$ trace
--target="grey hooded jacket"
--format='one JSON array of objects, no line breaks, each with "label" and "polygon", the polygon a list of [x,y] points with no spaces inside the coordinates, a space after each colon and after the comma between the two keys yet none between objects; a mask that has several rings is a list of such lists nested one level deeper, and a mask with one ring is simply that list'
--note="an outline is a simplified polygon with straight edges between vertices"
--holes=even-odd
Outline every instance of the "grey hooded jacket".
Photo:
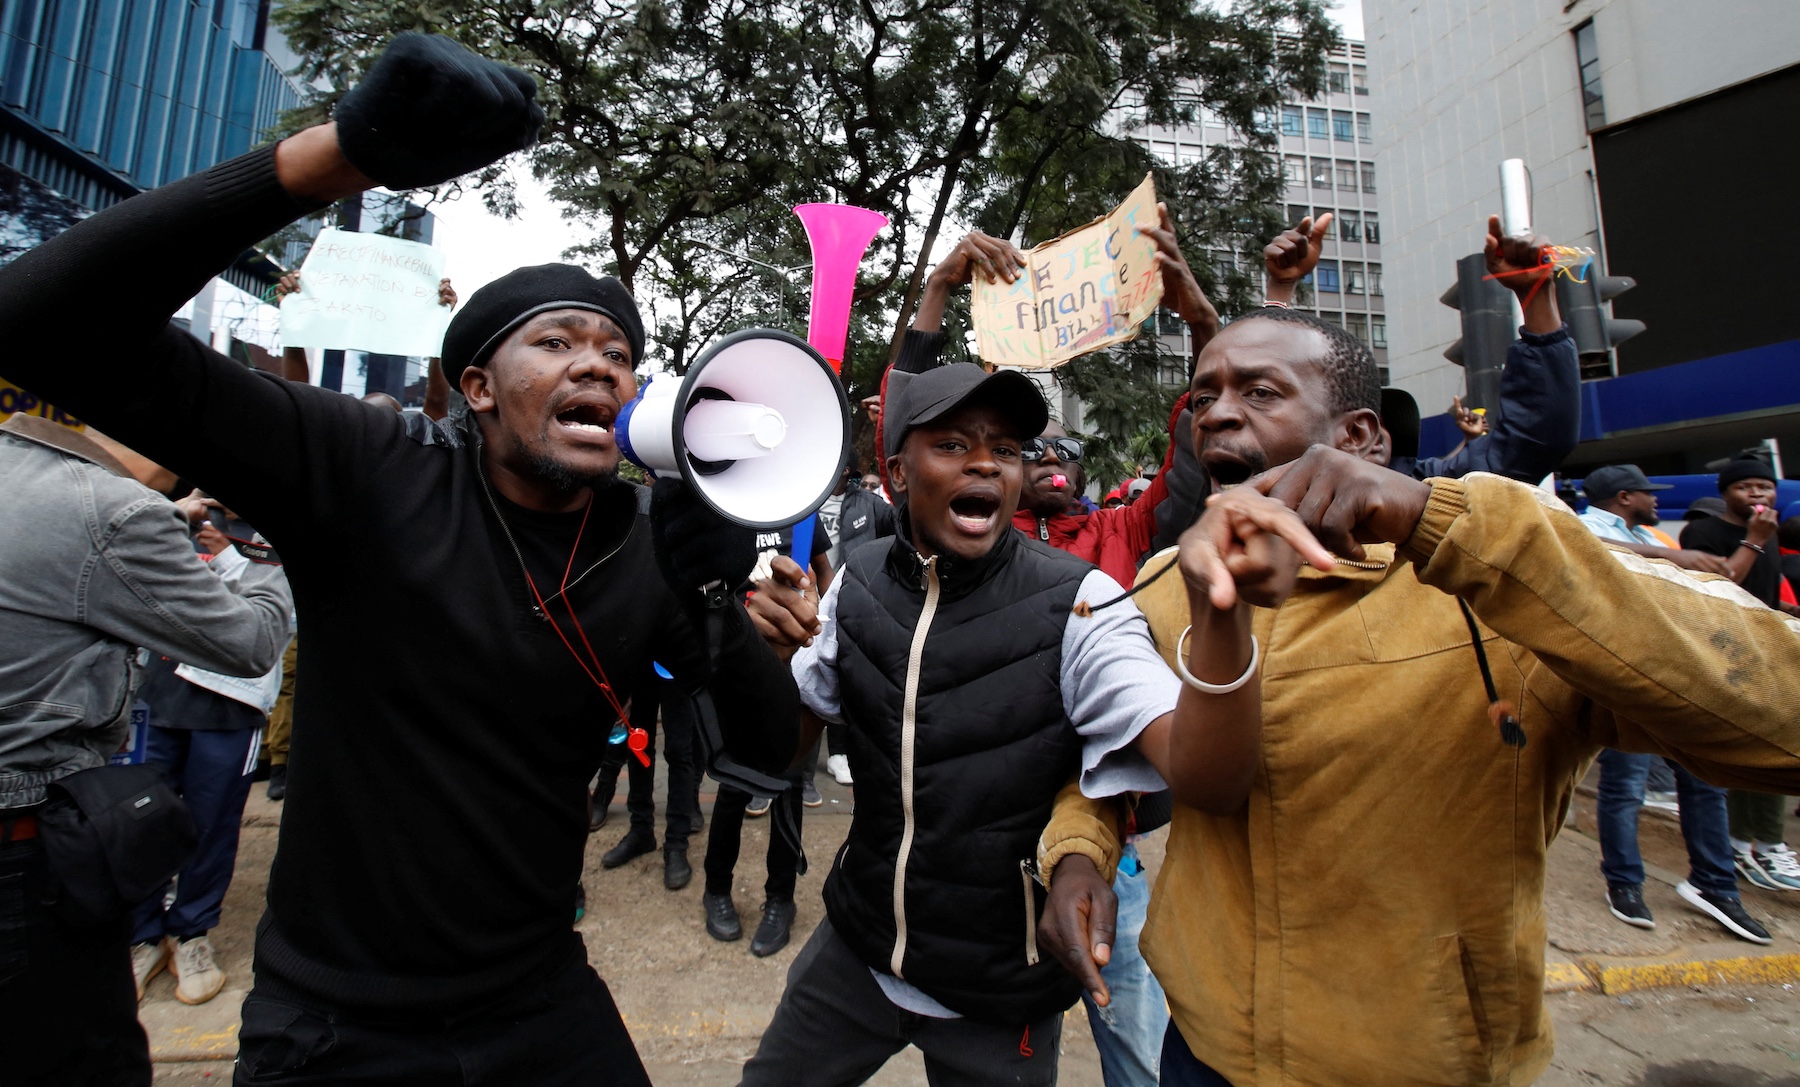
[{"label": "grey hooded jacket", "polygon": [[[221,578],[196,558],[184,517],[172,503],[130,478],[124,467],[100,445],[65,426],[17,414],[0,427],[0,493],[6,496],[6,512],[0,515],[0,810],[42,803],[49,782],[103,763],[122,745],[138,675],[138,646],[208,670],[235,676],[258,676],[275,666],[286,644],[292,599],[280,567],[249,562],[236,578]],[[248,561],[230,552],[232,564]]]}]

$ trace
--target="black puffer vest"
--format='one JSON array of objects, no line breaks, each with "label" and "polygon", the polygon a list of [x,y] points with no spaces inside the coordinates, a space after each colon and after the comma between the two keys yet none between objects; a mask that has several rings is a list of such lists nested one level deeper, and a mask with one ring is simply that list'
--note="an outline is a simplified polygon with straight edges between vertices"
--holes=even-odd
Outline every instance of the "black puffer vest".
[{"label": "black puffer vest", "polygon": [[1079,995],[1079,985],[1059,964],[1039,959],[1034,936],[1044,894],[1034,879],[1036,847],[1058,791],[1078,769],[1081,741],[1062,706],[1062,639],[1081,581],[1094,567],[1009,531],[989,554],[976,562],[922,558],[904,537],[865,544],[847,559],[837,605],[841,691],[858,794],[852,828],[826,882],[824,897],[832,925],[864,962],[907,981],[951,1009],[976,1019],[1007,1024],[1028,1023],[1068,1007]]}]

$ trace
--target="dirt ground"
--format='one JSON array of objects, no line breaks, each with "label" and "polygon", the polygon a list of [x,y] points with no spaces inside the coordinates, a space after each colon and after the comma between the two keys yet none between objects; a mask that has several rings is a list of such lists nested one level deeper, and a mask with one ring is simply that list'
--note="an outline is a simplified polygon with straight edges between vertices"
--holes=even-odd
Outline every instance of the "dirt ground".
[{"label": "dirt ground", "polygon": [[[598,861],[626,830],[622,796],[606,826],[590,838],[585,877],[589,913],[579,924],[592,961],[613,991],[655,1082],[663,1087],[730,1087],[779,999],[788,966],[822,913],[819,893],[824,871],[848,829],[853,797],[821,770],[817,780],[826,805],[806,812],[805,837],[813,869],[799,881],[794,942],[766,961],[750,955],[748,939],[722,944],[706,936],[700,902],[705,831],[695,836],[689,855],[697,873],[689,888],[673,893],[662,888],[660,852],[609,872]],[[1547,998],[1557,1031],[1557,1055],[1542,1087],[1800,1087],[1800,994],[1794,985],[1673,989],[1624,994],[1564,993]],[[235,1006],[248,986],[252,933],[260,908],[280,811],[256,786],[247,814],[237,876],[214,942],[230,978],[226,991],[210,1005],[193,1010],[175,1003],[169,978],[154,980],[143,1011],[159,1059],[156,1084],[172,1087],[230,1082],[228,1060],[175,1060],[182,1043],[235,1028]],[[1715,936],[1653,876],[1646,889],[1660,923],[1656,934],[1627,929],[1605,914],[1592,831],[1592,799],[1581,798],[1569,829],[1552,850],[1549,896],[1553,947],[1624,955]],[[748,821],[733,893],[749,934],[756,922],[769,824],[762,819]],[[1101,1074],[1087,1020],[1079,1008],[1065,1017],[1060,1081],[1072,1087],[1101,1087]],[[1778,936],[1773,952],[1794,953],[1800,941],[1800,896],[1745,890],[1746,903]],[[1640,835],[1647,864],[1673,878],[1686,874],[1685,857],[1675,823],[1646,814]],[[907,1050],[869,1082],[877,1087],[924,1087],[924,1070],[916,1051]],[[1162,859],[1161,835],[1145,844],[1144,861],[1155,871]],[[1760,949],[1725,941],[1720,953],[1753,953]],[[711,783],[702,805],[710,810]]]}]

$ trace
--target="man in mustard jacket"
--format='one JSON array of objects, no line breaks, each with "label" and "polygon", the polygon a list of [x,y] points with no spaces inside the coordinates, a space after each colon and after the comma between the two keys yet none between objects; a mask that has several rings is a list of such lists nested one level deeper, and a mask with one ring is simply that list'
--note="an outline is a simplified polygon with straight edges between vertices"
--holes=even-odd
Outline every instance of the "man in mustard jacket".
[{"label": "man in mustard jacket", "polygon": [[[1800,729],[1791,712],[1800,624],[1758,603],[1729,582],[1610,548],[1546,493],[1491,475],[1421,482],[1387,469],[1374,358],[1342,330],[1293,311],[1262,310],[1232,323],[1204,351],[1193,380],[1194,444],[1217,492],[1182,542],[1178,577],[1145,584],[1178,559],[1171,550],[1145,564],[1137,597],[1165,659],[1208,699],[1221,729],[1259,717],[1259,762],[1246,804],[1226,815],[1196,810],[1171,778],[1177,803],[1164,871],[1154,891],[1142,946],[1174,1013],[1163,1054],[1162,1083],[1242,1086],[1531,1084],[1552,1059],[1552,1027],[1543,1005],[1544,861],[1582,775],[1601,746],[1669,756],[1716,784],[1792,792],[1800,788]],[[1119,813],[1065,789],[1041,844],[1040,866],[1054,877],[1043,930],[1046,947],[1095,991],[1108,940],[1107,901]],[[1328,570],[1301,567],[1278,517],[1291,509],[1338,559]]]}]

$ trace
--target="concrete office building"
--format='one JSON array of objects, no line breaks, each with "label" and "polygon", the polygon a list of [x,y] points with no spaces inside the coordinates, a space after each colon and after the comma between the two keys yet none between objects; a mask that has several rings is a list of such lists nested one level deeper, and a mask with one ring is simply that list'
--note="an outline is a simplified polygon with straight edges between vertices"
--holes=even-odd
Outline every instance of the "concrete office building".
[{"label": "concrete office building", "polygon": [[[1335,218],[1317,270],[1301,293],[1299,306],[1347,328],[1371,347],[1386,372],[1390,332],[1384,295],[1383,220],[1377,201],[1383,179],[1375,161],[1373,140],[1380,93],[1367,68],[1363,42],[1347,41],[1327,58],[1327,88],[1317,101],[1288,103],[1268,122],[1277,130],[1287,186],[1283,214],[1289,226],[1306,216],[1334,212]],[[1209,112],[1194,125],[1179,128],[1148,126],[1134,134],[1158,159],[1178,167],[1202,160],[1211,146],[1242,146],[1242,138]],[[1161,373],[1166,386],[1186,387],[1191,350],[1185,326],[1163,314],[1162,341],[1169,361]]]},{"label": "concrete office building", "polygon": [[[1464,374],[1441,353],[1460,334],[1458,314],[1437,301],[1454,279],[1456,258],[1479,251],[1487,214],[1499,211],[1497,166],[1506,157],[1523,157],[1533,174],[1535,228],[1560,242],[1595,249],[1603,272],[1634,277],[1639,285],[1613,302],[1614,316],[1641,319],[1649,328],[1588,368],[1582,442],[1569,468],[1636,459],[1652,472],[1701,471],[1706,462],[1774,437],[1800,452],[1800,312],[1790,303],[1800,284],[1800,264],[1783,258],[1780,220],[1756,194],[1788,191],[1800,165],[1800,144],[1779,138],[1778,120],[1800,112],[1800,42],[1793,0],[1718,0],[1702,5],[1670,0],[1365,0],[1364,13],[1372,86],[1384,106],[1375,119],[1375,157],[1381,172],[1392,382],[1412,392],[1428,414],[1464,390]],[[1739,275],[1725,254],[1773,246]],[[1427,441],[1453,441],[1445,420],[1427,420]]]}]

